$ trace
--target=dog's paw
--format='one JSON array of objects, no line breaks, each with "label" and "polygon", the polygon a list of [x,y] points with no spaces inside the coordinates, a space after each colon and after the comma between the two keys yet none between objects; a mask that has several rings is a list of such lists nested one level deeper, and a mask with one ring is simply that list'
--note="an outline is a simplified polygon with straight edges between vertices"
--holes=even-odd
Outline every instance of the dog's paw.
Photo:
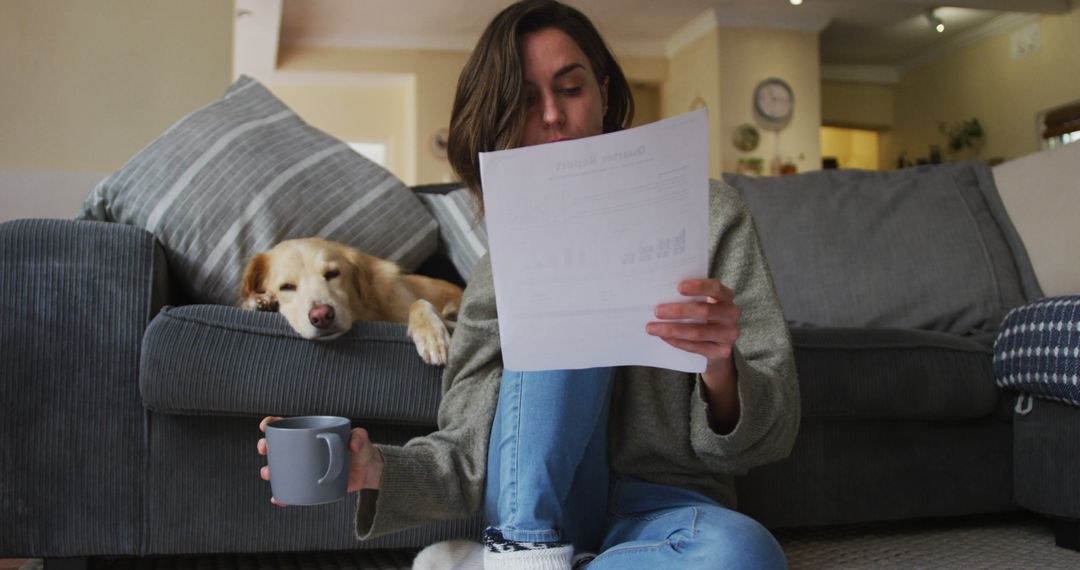
[{"label": "dog's paw", "polygon": [[246,297],[240,307],[247,310],[274,312],[278,311],[278,303],[275,297],[270,294],[264,293],[256,293]]},{"label": "dog's paw", "polygon": [[410,327],[409,334],[416,346],[419,356],[428,364],[441,366],[447,364],[450,341],[449,331],[441,321],[436,320],[432,322],[428,322],[416,327]]}]

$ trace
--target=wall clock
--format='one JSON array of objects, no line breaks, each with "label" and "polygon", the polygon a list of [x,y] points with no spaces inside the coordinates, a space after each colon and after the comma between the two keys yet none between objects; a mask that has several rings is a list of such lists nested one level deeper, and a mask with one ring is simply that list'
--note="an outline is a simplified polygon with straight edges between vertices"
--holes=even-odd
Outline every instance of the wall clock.
[{"label": "wall clock", "polygon": [[759,116],[770,123],[782,123],[788,121],[792,117],[794,105],[794,98],[793,91],[789,84],[780,78],[770,78],[762,81],[757,85],[754,91],[754,109]]}]

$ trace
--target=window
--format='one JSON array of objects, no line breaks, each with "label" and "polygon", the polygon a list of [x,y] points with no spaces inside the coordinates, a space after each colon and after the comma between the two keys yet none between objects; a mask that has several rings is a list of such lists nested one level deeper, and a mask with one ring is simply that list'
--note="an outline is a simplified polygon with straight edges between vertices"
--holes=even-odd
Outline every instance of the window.
[{"label": "window", "polygon": [[1049,139],[1049,147],[1052,148],[1073,142],[1080,141],[1080,130],[1069,133],[1066,133],[1060,136]]},{"label": "window", "polygon": [[387,145],[383,143],[353,142],[346,144],[359,154],[379,165],[386,168],[386,161]]},{"label": "window", "polygon": [[1050,110],[1044,114],[1040,125],[1045,148],[1053,148],[1080,140],[1080,103],[1075,103]]}]

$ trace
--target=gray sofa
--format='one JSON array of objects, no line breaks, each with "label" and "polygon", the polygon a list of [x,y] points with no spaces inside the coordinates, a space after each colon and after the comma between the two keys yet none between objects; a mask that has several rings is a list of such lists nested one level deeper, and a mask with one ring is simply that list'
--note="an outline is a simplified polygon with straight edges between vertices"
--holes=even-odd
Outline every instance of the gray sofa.
[{"label": "gray sofa", "polygon": [[[328,506],[282,509],[270,505],[268,484],[258,478],[257,419],[265,415],[328,414],[348,416],[382,442],[400,442],[433,429],[439,397],[439,369],[422,364],[400,324],[364,323],[334,342],[316,343],[297,338],[279,315],[247,312],[224,305],[189,304],[153,234],[124,224],[55,220],[20,220],[0,224],[0,423],[0,557],[66,557],[418,547],[439,539],[478,534],[480,520],[451,521],[359,544],[351,530],[355,497]],[[1024,249],[1000,203],[988,168],[976,162],[881,173],[829,171],[776,179],[727,178],[751,206],[793,334],[803,404],[802,430],[790,458],[739,477],[740,509],[773,528],[1008,511],[1017,508],[1013,500],[1011,399],[995,388],[990,347],[1004,312],[1041,296]],[[443,252],[419,271],[455,278]],[[425,188],[423,193],[448,193],[452,188]]]},{"label": "gray sofa", "polygon": [[1025,250],[1002,205],[989,168],[979,163],[957,163],[887,172],[824,171],[787,178],[725,177],[742,193],[753,213],[793,336],[803,405],[799,438],[790,458],[756,470],[739,482],[740,507],[769,526],[803,526],[1013,510],[1012,395],[996,388],[992,359],[994,338],[1007,311],[1042,296]]}]

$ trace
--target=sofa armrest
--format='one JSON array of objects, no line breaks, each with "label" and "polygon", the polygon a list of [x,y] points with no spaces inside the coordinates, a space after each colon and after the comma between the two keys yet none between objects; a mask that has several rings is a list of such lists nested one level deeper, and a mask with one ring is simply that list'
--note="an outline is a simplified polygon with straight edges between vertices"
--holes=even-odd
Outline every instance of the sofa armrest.
[{"label": "sofa armrest", "polygon": [[5,411],[0,417],[0,548],[0,556],[77,556],[135,553],[139,536],[144,424],[144,412],[137,394],[139,349],[143,331],[164,295],[165,260],[152,235],[138,228],[110,223],[58,220],[16,220],[0,224],[0,395]]},{"label": "sofa armrest", "polygon": [[335,415],[377,423],[434,426],[440,395],[442,368],[423,363],[403,324],[382,322],[359,322],[351,331],[332,341],[309,341],[295,334],[281,315],[216,305],[192,305],[166,308],[151,323],[144,338],[140,387],[145,406],[154,411],[168,414],[249,416],[276,415]]}]

